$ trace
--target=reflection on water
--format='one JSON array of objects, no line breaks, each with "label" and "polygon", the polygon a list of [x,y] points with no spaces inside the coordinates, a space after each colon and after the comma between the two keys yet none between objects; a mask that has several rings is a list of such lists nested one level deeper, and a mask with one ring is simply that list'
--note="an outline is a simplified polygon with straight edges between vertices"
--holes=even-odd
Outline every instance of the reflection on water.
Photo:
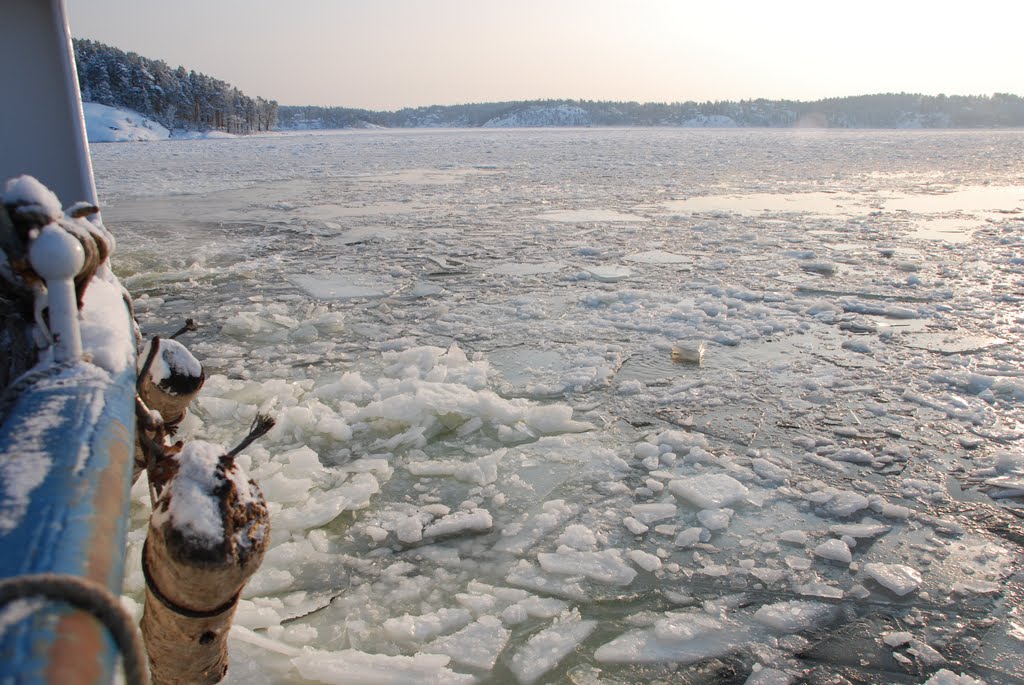
[{"label": "reflection on water", "polygon": [[780,213],[793,212],[839,216],[852,216],[870,211],[866,198],[848,193],[811,192],[807,193],[779,194],[769,193],[737,194],[702,196],[664,202],[664,207],[671,211],[692,213],[711,212],[722,212],[754,216],[767,213]]},{"label": "reflection on water", "polygon": [[960,188],[946,192],[897,193],[888,192],[863,194],[843,192],[814,192],[781,194],[765,193],[710,195],[667,201],[660,206],[668,211],[698,214],[705,213],[719,213],[752,216],[794,213],[835,218],[861,219],[879,223],[909,219],[914,229],[910,237],[956,243],[968,242],[973,231],[989,221],[1024,212],[1024,187],[1010,186],[977,186]]},{"label": "reflection on water", "polygon": [[1010,186],[980,186],[961,188],[948,192],[912,194],[900,194],[885,201],[884,209],[888,211],[903,211],[927,213],[955,212],[976,213],[1019,213],[1024,210],[1024,187]]}]

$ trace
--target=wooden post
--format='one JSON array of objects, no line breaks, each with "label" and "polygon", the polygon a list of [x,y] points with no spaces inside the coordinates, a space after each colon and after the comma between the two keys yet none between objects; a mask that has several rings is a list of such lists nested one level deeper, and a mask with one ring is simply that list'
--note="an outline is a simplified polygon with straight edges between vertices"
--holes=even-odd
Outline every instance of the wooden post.
[{"label": "wooden post", "polygon": [[[154,337],[141,353],[140,375],[138,383],[138,395],[148,409],[158,411],[162,419],[161,430],[168,435],[173,435],[186,414],[189,404],[197,396],[205,381],[205,374],[202,366],[184,346],[174,340]],[[142,444],[144,430],[141,425],[136,442],[135,469],[133,483],[147,467],[147,461]]]},{"label": "wooden post", "polygon": [[233,459],[238,449],[226,453],[222,447],[201,442],[192,442],[161,460],[148,474],[157,496],[142,557],[147,587],[142,626],[154,685],[214,684],[223,679],[228,667],[227,638],[241,589],[259,566],[270,541],[269,513],[263,496],[255,482],[248,479]]}]

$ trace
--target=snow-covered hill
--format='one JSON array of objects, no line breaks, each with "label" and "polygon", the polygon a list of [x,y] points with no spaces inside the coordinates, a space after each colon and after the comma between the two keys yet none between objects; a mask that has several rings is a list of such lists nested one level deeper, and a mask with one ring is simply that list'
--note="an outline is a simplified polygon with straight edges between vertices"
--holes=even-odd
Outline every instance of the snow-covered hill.
[{"label": "snow-covered hill", "polygon": [[95,103],[84,103],[83,107],[85,118],[88,141],[92,143],[109,142],[150,141],[167,139],[170,135],[170,131],[162,125],[146,118],[139,113],[115,108]]},{"label": "snow-covered hill", "polygon": [[88,141],[92,143],[149,141],[164,140],[169,138],[194,139],[231,138],[237,137],[232,134],[216,130],[202,132],[177,129],[173,131],[137,112],[87,102],[83,105]]},{"label": "snow-covered hill", "polygon": [[483,127],[542,127],[565,126],[590,126],[592,123],[590,115],[580,107],[565,104],[552,106],[529,106],[489,120],[485,123]]},{"label": "snow-covered hill", "polygon": [[683,122],[680,126],[688,128],[737,128],[737,123],[732,118],[724,115],[712,114],[714,115],[699,115]]}]

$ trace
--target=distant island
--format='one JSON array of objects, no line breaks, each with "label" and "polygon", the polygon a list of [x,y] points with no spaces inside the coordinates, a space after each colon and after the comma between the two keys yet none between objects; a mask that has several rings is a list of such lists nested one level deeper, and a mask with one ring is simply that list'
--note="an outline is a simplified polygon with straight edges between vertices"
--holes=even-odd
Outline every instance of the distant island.
[{"label": "distant island", "polygon": [[251,98],[224,81],[89,40],[75,38],[74,45],[83,100],[135,112],[175,132],[214,131],[240,135],[264,131],[360,128],[587,127],[619,127],[640,126],[722,128],[728,127],[815,128],[1024,128],[1024,98],[1014,94],[929,96],[902,92],[833,98],[809,102],[758,99],[737,101],[651,103],[573,100],[533,100],[407,108],[392,112],[341,107],[285,106],[261,97]]}]

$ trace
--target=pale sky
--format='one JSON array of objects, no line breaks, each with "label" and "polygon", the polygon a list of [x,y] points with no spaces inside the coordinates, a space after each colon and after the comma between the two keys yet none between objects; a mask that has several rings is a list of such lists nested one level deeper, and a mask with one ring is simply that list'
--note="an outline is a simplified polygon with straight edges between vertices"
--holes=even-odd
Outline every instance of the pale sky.
[{"label": "pale sky", "polygon": [[885,92],[917,92],[927,94],[1024,94],[1024,3],[1019,0],[847,0],[359,0],[65,0],[74,37],[89,38],[225,80],[252,96],[261,96],[291,105],[310,104],[394,110],[406,106],[552,98],[670,102],[763,98],[804,100]]}]

